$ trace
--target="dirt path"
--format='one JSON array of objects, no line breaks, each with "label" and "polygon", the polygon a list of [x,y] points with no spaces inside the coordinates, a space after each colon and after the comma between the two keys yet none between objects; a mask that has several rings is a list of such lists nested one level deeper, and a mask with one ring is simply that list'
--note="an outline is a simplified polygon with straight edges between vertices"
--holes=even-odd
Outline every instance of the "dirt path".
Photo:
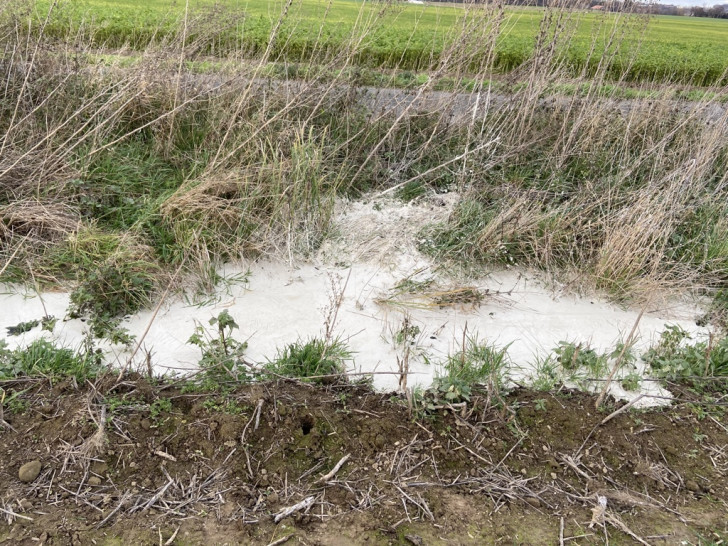
[{"label": "dirt path", "polygon": [[[77,389],[71,382],[50,385],[48,381],[4,382],[6,427],[0,433],[3,457],[0,461],[0,544],[277,544],[288,536],[287,544],[634,544],[715,544],[728,533],[728,438],[723,405],[698,405],[696,396],[685,389],[671,409],[621,413],[600,426],[616,405],[595,412],[592,396],[564,390],[553,394],[517,390],[500,407],[489,405],[485,392],[474,396],[465,408],[431,410],[413,418],[400,398],[349,385],[319,387],[287,381],[242,387],[226,395],[186,392],[172,385],[152,385],[140,378],[131,378],[112,388],[113,381]],[[302,502],[305,507],[275,521],[275,516]]]},{"label": "dirt path", "polygon": [[[489,114],[507,115],[522,111],[525,105],[536,110],[556,111],[561,110],[592,112],[598,109],[628,118],[631,114],[660,113],[664,115],[681,115],[716,124],[728,114],[728,105],[723,94],[706,101],[697,101],[660,98],[622,98],[616,99],[595,95],[588,97],[553,93],[536,87],[530,94],[523,91],[512,93],[493,90],[487,87],[469,92],[437,90],[418,87],[407,89],[366,85],[353,85],[336,81],[265,78],[252,79],[242,74],[227,75],[222,72],[214,73],[178,72],[167,69],[159,70],[157,66],[153,71],[142,71],[150,82],[157,81],[167,85],[172,81],[189,96],[205,97],[223,93],[247,95],[253,100],[266,101],[269,95],[299,97],[291,104],[303,102],[304,98],[332,103],[341,102],[356,103],[372,116],[383,118],[407,115],[441,116],[449,123],[466,125],[483,119]],[[129,72],[138,68],[129,69],[114,67],[112,71]],[[102,66],[93,69],[105,73],[111,70]],[[171,61],[174,67],[177,62],[176,58]]]}]

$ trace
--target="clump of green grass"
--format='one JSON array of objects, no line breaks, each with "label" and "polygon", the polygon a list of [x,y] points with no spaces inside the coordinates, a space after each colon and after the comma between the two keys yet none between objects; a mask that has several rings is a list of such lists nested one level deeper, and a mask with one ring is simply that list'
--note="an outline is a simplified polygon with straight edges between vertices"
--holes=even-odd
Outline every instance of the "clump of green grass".
[{"label": "clump of green grass", "polygon": [[275,359],[266,365],[266,370],[278,376],[297,378],[316,383],[330,383],[343,378],[346,371],[346,362],[352,359],[352,354],[345,343],[337,339],[329,341],[318,338],[312,338],[306,341],[300,340],[287,345],[279,351]]},{"label": "clump of green grass", "polygon": [[716,292],[711,307],[713,314],[718,325],[722,327],[724,331],[728,332],[728,289],[721,289]]},{"label": "clump of green grass", "polygon": [[447,376],[456,377],[470,384],[492,382],[500,389],[504,385],[508,369],[511,363],[508,354],[510,344],[500,348],[494,345],[478,341],[474,336],[466,339],[465,347],[461,351],[449,356],[444,366]]},{"label": "clump of green grass", "polygon": [[397,192],[397,197],[405,202],[410,202],[426,194],[427,190],[424,184],[418,181],[410,181],[403,185]]},{"label": "clump of green grass", "polygon": [[557,359],[553,355],[549,354],[544,357],[537,357],[535,365],[535,372],[532,383],[532,387],[538,391],[549,392],[555,389],[561,380],[561,376]]},{"label": "clump of green grass", "polygon": [[476,258],[480,261],[487,261],[489,257],[478,252],[477,241],[479,235],[495,215],[495,211],[479,200],[465,199],[457,205],[450,218],[446,223],[427,226],[419,233],[419,249],[423,252],[439,259],[457,260],[464,262]]},{"label": "clump of green grass", "polygon": [[506,385],[508,368],[511,363],[508,354],[509,345],[499,348],[491,344],[480,342],[474,337],[468,337],[465,341],[462,350],[448,357],[442,368],[442,372],[435,377],[431,390],[436,400],[441,399],[449,403],[456,403],[470,400],[474,385],[484,385],[489,396],[500,400]]},{"label": "clump of green grass", "polygon": [[105,369],[102,364],[102,356],[99,351],[91,349],[78,352],[68,348],[60,347],[49,341],[40,338],[27,346],[13,350],[8,349],[6,342],[0,339],[0,379],[12,379],[22,377],[36,377],[41,376],[55,378],[73,377],[78,381],[93,379]]},{"label": "clump of green grass", "polygon": [[714,292],[712,300],[708,306],[705,314],[698,320],[698,325],[703,326],[710,323],[716,326],[718,330],[722,331],[723,333],[728,334],[728,290],[724,289],[719,289]]}]

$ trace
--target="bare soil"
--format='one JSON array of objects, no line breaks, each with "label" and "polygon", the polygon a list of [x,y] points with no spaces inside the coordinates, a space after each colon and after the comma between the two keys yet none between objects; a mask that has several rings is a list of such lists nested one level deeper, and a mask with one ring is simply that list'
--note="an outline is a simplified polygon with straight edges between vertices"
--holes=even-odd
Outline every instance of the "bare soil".
[{"label": "bare soil", "polygon": [[[597,412],[593,395],[564,390],[550,394],[520,389],[511,393],[501,405],[490,404],[485,393],[474,396],[465,407],[443,408],[411,416],[405,400],[393,394],[376,393],[364,386],[338,385],[315,386],[292,381],[247,385],[224,395],[181,391],[179,384],[152,385],[140,376],[117,383],[111,378],[86,386],[37,380],[3,382],[5,425],[0,432],[0,543],[7,544],[494,544],[718,544],[728,536],[728,430],[721,398],[712,396],[707,403],[687,388],[670,408],[622,412],[603,425],[599,424],[619,406],[612,401]],[[36,460],[41,463],[40,473],[31,483],[19,480],[19,467]],[[275,522],[275,515],[307,499],[307,506]],[[338,471],[323,479],[348,454]]]}]

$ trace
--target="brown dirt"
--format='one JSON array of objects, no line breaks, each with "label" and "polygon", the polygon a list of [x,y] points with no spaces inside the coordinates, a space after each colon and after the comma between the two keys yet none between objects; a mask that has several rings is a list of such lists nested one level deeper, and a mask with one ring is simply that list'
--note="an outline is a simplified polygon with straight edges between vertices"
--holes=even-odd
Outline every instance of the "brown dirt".
[{"label": "brown dirt", "polygon": [[[353,386],[318,387],[287,381],[242,387],[227,395],[184,393],[173,385],[153,386],[139,377],[117,385],[77,388],[70,382],[52,385],[46,381],[6,382],[5,420],[15,429],[0,431],[0,544],[268,544],[289,536],[288,544],[559,544],[562,536],[564,544],[631,544],[640,539],[649,544],[719,544],[728,534],[728,438],[723,405],[683,404],[660,410],[624,412],[601,427],[597,424],[617,406],[595,412],[593,396],[567,391],[551,394],[519,390],[507,396],[507,409],[485,408],[485,397],[473,396],[463,416],[448,409],[414,419],[401,399]],[[37,458],[43,465],[39,476],[30,484],[18,480],[19,467]],[[311,496],[313,505],[274,524],[273,515]],[[352,456],[327,483],[319,481],[346,453]],[[598,495],[607,499],[606,511],[599,518]],[[96,422],[106,420],[101,434]]]}]

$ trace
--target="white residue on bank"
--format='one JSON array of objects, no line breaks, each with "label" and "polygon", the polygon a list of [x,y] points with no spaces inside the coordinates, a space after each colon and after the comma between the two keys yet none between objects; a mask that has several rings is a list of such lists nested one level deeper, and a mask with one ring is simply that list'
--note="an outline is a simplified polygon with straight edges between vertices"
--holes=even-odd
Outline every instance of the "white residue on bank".
[{"label": "white residue on bank", "polygon": [[[270,261],[223,267],[221,273],[226,279],[206,304],[194,305],[179,297],[167,300],[154,320],[151,309],[127,318],[122,325],[139,339],[151,322],[142,347],[150,351],[155,370],[161,373],[194,370],[200,355],[198,348],[186,343],[198,324],[208,327],[208,320],[226,309],[240,326],[234,336],[248,342],[247,358],[260,365],[273,358],[280,347],[297,340],[323,335],[324,320],[339,292],[342,296],[334,331],[339,338],[347,342],[355,356],[349,371],[360,373],[372,372],[376,388],[396,389],[399,383],[397,357],[403,358],[402,332],[405,319],[411,327],[408,385],[429,385],[445,358],[461,349],[464,335],[501,347],[507,345],[512,364],[509,374],[514,381],[527,381],[535,374],[534,363],[564,341],[584,343],[597,350],[610,350],[628,335],[639,315],[639,309],[623,309],[598,297],[581,297],[553,292],[537,274],[514,270],[494,273],[477,280],[455,281],[439,273],[426,258],[416,252],[414,239],[423,222],[444,217],[454,199],[446,196],[419,205],[403,206],[395,202],[342,204],[338,210],[339,237],[326,244],[312,263],[292,264]],[[48,315],[65,318],[69,294],[49,292],[37,296],[17,287],[6,287],[0,298],[0,329],[4,333],[6,327]],[[654,343],[666,324],[676,324],[696,335],[702,334],[694,322],[699,310],[693,306],[675,304],[671,308],[647,309],[638,326],[637,353]],[[5,338],[11,348],[22,346],[43,335],[70,347],[80,346],[87,325],[79,319],[59,320],[52,334],[38,328],[19,336]],[[130,356],[127,348],[106,346],[108,361],[124,364]],[[642,392],[659,396],[670,396],[654,382],[642,382]],[[461,297],[458,291],[465,288],[465,294],[483,294],[481,302]],[[611,392],[616,396],[631,398],[616,382]],[[144,350],[135,357],[134,366],[142,366]],[[659,403],[660,399],[644,398],[645,403]]]}]

